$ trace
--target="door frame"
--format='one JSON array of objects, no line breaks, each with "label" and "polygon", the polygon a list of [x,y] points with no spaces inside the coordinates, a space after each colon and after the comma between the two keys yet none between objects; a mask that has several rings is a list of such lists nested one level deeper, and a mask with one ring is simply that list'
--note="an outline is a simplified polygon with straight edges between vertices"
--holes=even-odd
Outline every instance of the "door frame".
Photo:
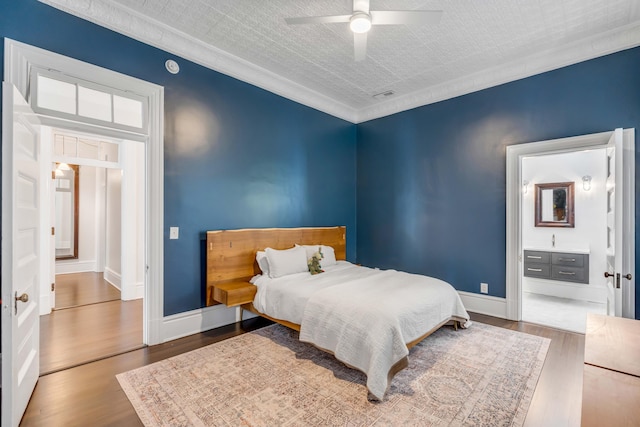
[{"label": "door frame", "polygon": [[[521,260],[522,246],[521,214],[522,208],[522,158],[528,156],[556,154],[588,149],[605,148],[613,131],[508,146],[506,150],[506,313],[507,319],[518,321],[522,320],[522,264]],[[630,220],[630,224],[624,224],[628,231],[635,236],[635,183],[632,178],[631,182],[625,182],[623,197],[626,215]],[[630,260],[630,266],[635,276],[635,250],[634,239],[630,239],[629,246],[623,251]],[[631,312],[635,312],[635,277],[630,287],[631,293],[629,300],[625,302]],[[635,142],[635,129],[623,129],[624,138],[630,138]],[[630,164],[631,176],[635,176],[635,156]]]},{"label": "door frame", "polygon": [[[163,247],[164,237],[163,229],[164,197],[164,87],[68,57],[5,38],[5,50],[4,65],[5,81],[11,83],[27,98],[30,66],[36,66],[51,69],[86,80],[133,92],[148,99],[149,124],[147,133],[143,135],[113,129],[101,128],[102,132],[114,137],[145,142],[145,161],[147,166],[145,180],[145,218],[146,222],[145,235],[145,269],[143,313],[143,343],[149,345],[160,344],[163,340],[163,315],[164,293],[163,269],[164,255]],[[42,124],[95,133],[95,126],[53,118],[45,118]]]}]

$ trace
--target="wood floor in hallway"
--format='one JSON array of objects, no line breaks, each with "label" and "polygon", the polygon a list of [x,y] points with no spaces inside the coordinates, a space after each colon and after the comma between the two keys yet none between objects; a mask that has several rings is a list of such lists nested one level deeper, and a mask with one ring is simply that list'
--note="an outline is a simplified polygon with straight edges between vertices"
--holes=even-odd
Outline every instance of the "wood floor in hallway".
[{"label": "wood floor in hallway", "polygon": [[73,305],[68,308],[57,308],[47,315],[40,316],[40,374],[42,375],[143,347],[143,308],[142,299],[130,301],[121,301],[119,291],[102,279],[102,275],[98,273],[79,273],[56,276],[56,301],[59,297]]},{"label": "wood floor in hallway", "polygon": [[62,274],[56,275],[56,295],[55,308],[58,309],[81,306],[109,301],[115,301],[120,300],[121,294],[119,290],[104,279],[103,273],[91,272],[84,272],[82,273]]}]

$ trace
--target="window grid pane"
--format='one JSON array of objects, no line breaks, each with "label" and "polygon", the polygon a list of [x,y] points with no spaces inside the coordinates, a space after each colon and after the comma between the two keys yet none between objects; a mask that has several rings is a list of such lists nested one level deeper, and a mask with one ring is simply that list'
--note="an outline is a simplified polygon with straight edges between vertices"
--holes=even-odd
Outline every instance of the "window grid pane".
[{"label": "window grid pane", "polygon": [[42,108],[76,115],[76,85],[39,75],[37,77],[37,105]]},{"label": "window grid pane", "polygon": [[78,114],[85,117],[92,118],[104,121],[111,122],[112,118],[111,94],[87,88],[79,85],[78,88]]}]

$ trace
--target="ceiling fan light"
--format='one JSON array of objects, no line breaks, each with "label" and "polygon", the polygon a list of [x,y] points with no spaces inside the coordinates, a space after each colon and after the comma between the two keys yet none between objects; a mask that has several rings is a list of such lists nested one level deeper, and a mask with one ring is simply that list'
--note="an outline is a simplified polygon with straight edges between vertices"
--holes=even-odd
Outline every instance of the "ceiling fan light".
[{"label": "ceiling fan light", "polygon": [[352,32],[357,33],[365,33],[369,31],[371,27],[371,18],[368,14],[360,12],[353,15],[350,20],[350,28]]}]

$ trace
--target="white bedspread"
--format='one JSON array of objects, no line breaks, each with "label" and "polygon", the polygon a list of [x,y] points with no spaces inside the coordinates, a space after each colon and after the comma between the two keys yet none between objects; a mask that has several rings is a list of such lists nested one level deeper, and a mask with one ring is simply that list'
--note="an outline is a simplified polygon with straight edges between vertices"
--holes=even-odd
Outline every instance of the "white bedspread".
[{"label": "white bedspread", "polygon": [[409,354],[406,344],[418,338],[452,316],[468,320],[469,316],[454,288],[446,282],[430,277],[389,270],[382,271],[358,266],[345,262],[340,262],[322,274],[312,276],[307,273],[296,274],[275,279],[260,277],[253,281],[258,288],[254,303],[255,308],[271,317],[301,324],[300,340],[306,342],[333,353],[337,359],[367,374],[367,388],[377,398],[382,400],[388,387],[388,373],[392,366]]}]

